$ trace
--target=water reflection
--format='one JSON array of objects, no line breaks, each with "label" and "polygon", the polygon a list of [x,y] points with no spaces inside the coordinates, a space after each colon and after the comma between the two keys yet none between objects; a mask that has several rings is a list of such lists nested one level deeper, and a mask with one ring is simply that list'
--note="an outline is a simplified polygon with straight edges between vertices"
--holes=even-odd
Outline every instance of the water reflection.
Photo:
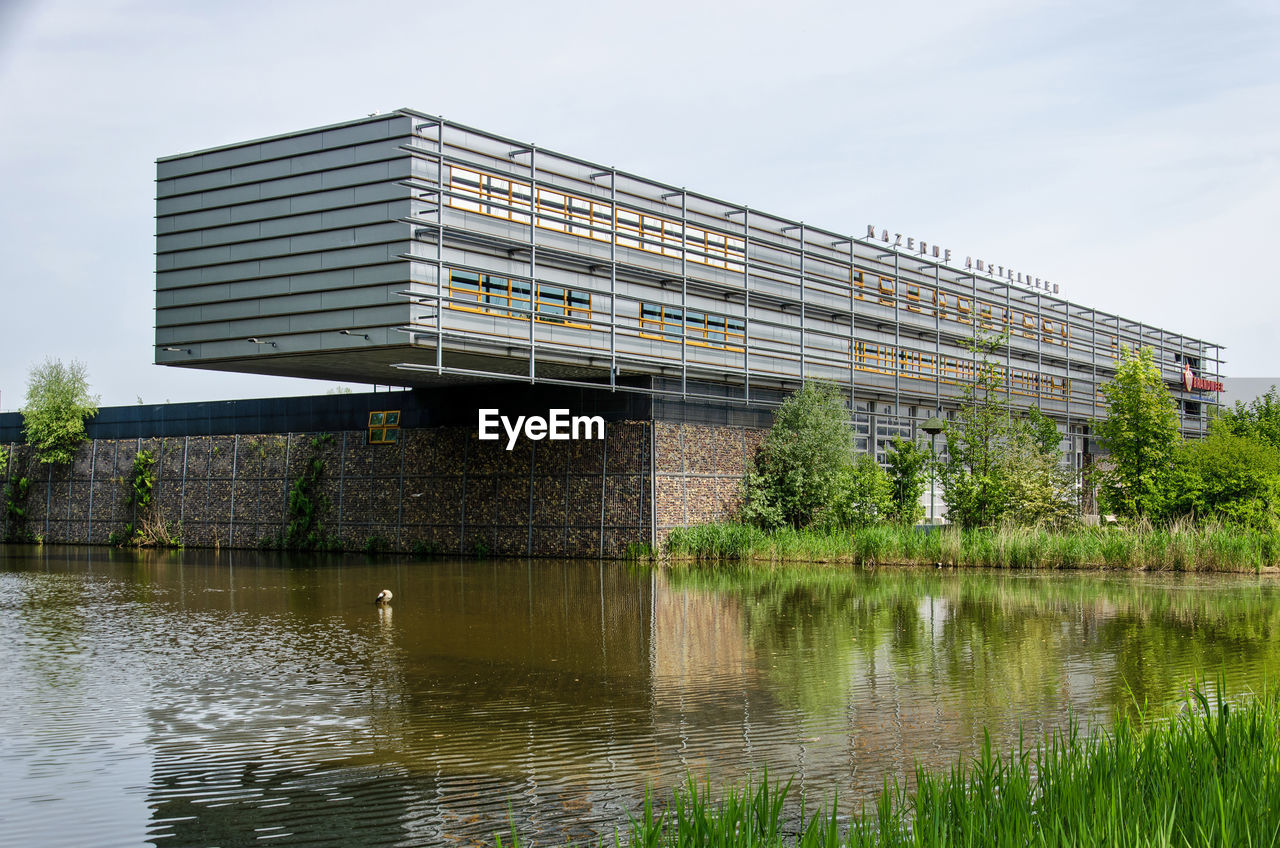
[{"label": "water reflection", "polygon": [[[645,785],[670,786],[690,770],[727,782],[765,765],[823,799],[835,791],[851,806],[918,760],[945,766],[976,748],[985,725],[1003,746],[1062,725],[1070,709],[1088,721],[1105,721],[1140,702],[1158,710],[1177,703],[1193,676],[1222,674],[1234,692],[1276,679],[1280,607],[1271,578],[908,572],[649,572],[620,565],[553,562],[422,562],[202,552],[128,554],[101,550],[0,548],[0,682],[13,705],[0,716],[0,747],[9,768],[0,777],[6,829],[25,842],[48,844],[246,845],[251,843],[488,844],[512,815],[522,833],[543,844],[610,833],[639,805]],[[396,606],[373,607],[368,599],[392,589]]]}]

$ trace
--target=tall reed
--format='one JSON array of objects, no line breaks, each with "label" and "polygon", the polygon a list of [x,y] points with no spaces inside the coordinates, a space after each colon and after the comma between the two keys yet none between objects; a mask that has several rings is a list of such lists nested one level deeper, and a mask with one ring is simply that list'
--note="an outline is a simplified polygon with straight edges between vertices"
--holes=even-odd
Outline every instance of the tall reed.
[{"label": "tall reed", "polygon": [[1280,534],[1186,524],[1158,528],[1144,523],[1125,528],[1076,528],[1057,530],[1009,526],[991,529],[960,530],[952,527],[926,532],[924,528],[883,524],[858,530],[797,530],[786,528],[771,533],[735,521],[672,529],[665,548],[672,560],[706,562],[833,562],[867,566],[890,564],[1010,568],[1110,568],[1190,571],[1255,571],[1280,565]]},{"label": "tall reed", "polygon": [[767,775],[713,798],[708,786],[690,779],[661,806],[649,794],[639,815],[612,840],[615,844],[656,848],[772,848],[777,845],[804,848],[875,848],[968,846],[1274,846],[1280,843],[1280,700],[1275,692],[1240,703],[1228,702],[1219,689],[1212,697],[1197,687],[1182,711],[1167,722],[1118,720],[1114,729],[1085,737],[1075,724],[1029,749],[1021,746],[1003,756],[994,751],[988,734],[978,756],[939,773],[917,765],[914,792],[905,791],[900,780],[887,780],[875,803],[848,819],[837,814],[836,799],[815,810],[789,804],[791,784],[769,783]]}]

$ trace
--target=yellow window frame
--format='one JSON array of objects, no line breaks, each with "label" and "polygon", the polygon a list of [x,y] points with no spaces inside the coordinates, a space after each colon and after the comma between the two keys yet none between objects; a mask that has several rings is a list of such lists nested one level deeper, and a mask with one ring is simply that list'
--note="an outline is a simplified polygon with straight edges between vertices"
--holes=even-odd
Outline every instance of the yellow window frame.
[{"label": "yellow window frame", "polygon": [[494,175],[454,165],[449,165],[449,191],[447,204],[452,208],[525,224],[529,223],[531,208],[531,186],[504,175]]},{"label": "yellow window frame", "polygon": [[922,311],[920,306],[921,294],[921,288],[918,284],[904,283],[904,297],[907,302],[905,305],[905,309],[918,313]]},{"label": "yellow window frame", "polygon": [[892,278],[883,277],[879,277],[878,287],[879,291],[879,302],[883,305],[893,305],[894,299],[896,295],[896,288]]},{"label": "yellow window frame", "polygon": [[858,370],[887,375],[893,375],[895,366],[893,346],[874,342],[866,342],[858,341],[856,348],[856,355],[859,363]]},{"label": "yellow window frame", "polygon": [[447,206],[460,210],[525,224],[534,216],[538,227],[603,242],[609,242],[671,258],[686,256],[690,261],[735,272],[744,271],[746,255],[745,239],[688,225],[658,216],[619,208],[615,217],[612,205],[595,199],[549,188],[537,188],[536,195],[531,185],[504,175],[494,174],[450,164]]},{"label": "yellow window frame", "polygon": [[377,410],[369,412],[367,425],[368,435],[368,444],[395,444],[399,442],[401,410]]},{"label": "yellow window frame", "polygon": [[[593,313],[591,292],[569,287],[539,283],[535,285],[505,277],[450,269],[449,292],[450,299],[475,297],[475,306],[451,301],[448,307],[455,310],[525,320],[529,319],[531,305],[535,321],[590,330]],[[557,299],[546,295],[544,289],[559,289],[564,297]],[[467,285],[467,276],[475,276],[477,280],[474,289]],[[525,285],[530,291],[517,290],[516,285]],[[564,314],[556,314],[552,309],[562,309]]]},{"label": "yellow window frame", "polygon": [[853,282],[856,288],[854,297],[859,300],[865,300],[866,298],[861,289],[865,288],[866,284],[864,274],[862,271],[855,271],[853,275]]},{"label": "yellow window frame", "polygon": [[[640,332],[641,337],[677,342],[683,337],[687,344],[742,353],[745,349],[745,319],[697,310],[692,311],[700,316],[700,320],[690,321],[690,310],[661,304],[641,303]],[[690,337],[695,335],[701,336],[701,340]],[[721,336],[722,340],[714,337]]]}]

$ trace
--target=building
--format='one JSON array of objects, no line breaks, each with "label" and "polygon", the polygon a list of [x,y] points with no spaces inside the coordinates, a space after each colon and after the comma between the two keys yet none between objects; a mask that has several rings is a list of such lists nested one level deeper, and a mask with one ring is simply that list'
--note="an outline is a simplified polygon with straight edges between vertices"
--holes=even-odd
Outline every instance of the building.
[{"label": "building", "polygon": [[413,386],[462,381],[507,380],[620,387],[684,400],[766,405],[807,378],[832,381],[852,391],[862,438],[898,430],[951,405],[974,370],[965,342],[981,332],[1009,332],[1004,374],[1014,403],[1039,406],[1076,434],[1099,412],[1098,385],[1110,378],[1120,346],[1153,347],[1182,408],[1184,433],[1201,433],[1214,396],[1182,387],[1183,370],[1220,380],[1218,345],[1074,304],[1054,294],[1059,287],[999,266],[959,261],[946,249],[869,228],[858,236],[799,223],[406,109],[361,120],[161,159],[157,165],[157,360],[160,364]]},{"label": "building", "polygon": [[505,382],[645,394],[653,421],[762,427],[779,399],[806,380],[828,380],[849,391],[858,446],[882,457],[886,442],[935,414],[951,414],[976,368],[967,344],[982,334],[1009,334],[1001,368],[1014,405],[1036,405],[1059,422],[1068,456],[1078,465],[1090,450],[1088,427],[1103,409],[1099,386],[1112,376],[1121,347],[1151,347],[1179,404],[1184,435],[1203,434],[1221,376],[1221,346],[1070,302],[1053,283],[873,227],[843,233],[791,220],[407,109],[344,123],[160,159],[157,169],[156,361],[160,364],[426,388],[462,383],[489,384],[498,398]]}]

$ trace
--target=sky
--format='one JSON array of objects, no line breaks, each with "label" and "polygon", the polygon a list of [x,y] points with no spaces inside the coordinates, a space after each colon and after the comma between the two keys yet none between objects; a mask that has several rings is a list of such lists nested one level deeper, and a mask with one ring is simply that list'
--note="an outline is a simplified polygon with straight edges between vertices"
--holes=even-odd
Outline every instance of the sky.
[{"label": "sky", "polygon": [[0,1],[0,410],[20,408],[30,368],[47,358],[84,361],[102,405],[323,393],[334,384],[154,366],[154,160],[164,156],[408,107],[818,226],[860,236],[870,224],[1052,280],[1075,302],[1225,345],[1229,377],[1280,376],[1273,342],[1280,329],[1280,273],[1268,255],[1280,239],[1280,3],[1002,0],[866,2],[525,2],[163,2]]}]

